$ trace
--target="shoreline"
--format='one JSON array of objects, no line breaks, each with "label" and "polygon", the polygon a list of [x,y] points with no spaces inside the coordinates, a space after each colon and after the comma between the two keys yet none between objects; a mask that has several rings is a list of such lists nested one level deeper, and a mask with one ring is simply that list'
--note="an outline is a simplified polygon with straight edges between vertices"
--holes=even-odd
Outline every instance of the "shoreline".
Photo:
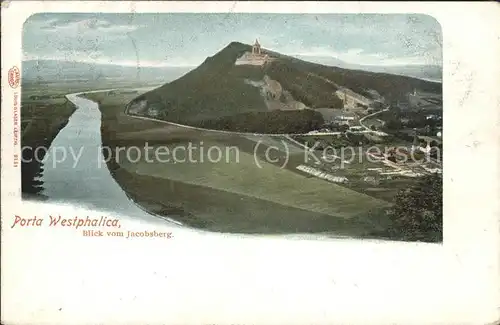
[{"label": "shoreline", "polygon": [[62,129],[68,124],[69,120],[76,110],[77,108],[72,102],[67,99],[64,103],[59,105],[60,106],[71,107],[69,114],[58,115],[58,120],[51,121],[47,131],[40,134],[31,135],[33,128],[24,131],[21,140],[21,147],[27,146],[33,148],[47,148],[47,151],[44,151],[41,159],[34,159],[35,151],[24,151],[20,153],[23,155],[23,160],[32,160],[29,162],[21,162],[21,194],[23,198],[31,199],[44,200],[48,199],[42,194],[44,188],[43,175],[43,160],[52,143]]},{"label": "shoreline", "polygon": [[[112,144],[112,140],[107,139],[105,135],[107,129],[105,112],[101,108],[101,104],[97,103],[101,116],[101,123],[100,130],[102,150],[103,157],[105,158],[107,167],[112,177],[124,192],[130,200],[146,213],[158,218],[162,219],[168,222],[172,222],[185,227],[196,227],[200,228],[201,224],[185,223],[177,219],[182,219],[186,217],[191,218],[195,217],[178,207],[172,207],[153,200],[146,200],[136,193],[134,193],[128,189],[123,184],[123,175],[119,175],[119,173],[124,173],[129,174],[130,177],[140,177],[137,175],[133,175],[129,172],[124,170],[116,161],[114,154],[116,150],[112,150],[111,153],[103,149],[107,147],[115,147]],[[175,218],[167,212],[165,212],[170,210],[175,212]],[[90,100],[90,98],[86,97],[86,93],[82,93],[80,96]],[[107,154],[111,154],[113,159],[108,159]]]}]

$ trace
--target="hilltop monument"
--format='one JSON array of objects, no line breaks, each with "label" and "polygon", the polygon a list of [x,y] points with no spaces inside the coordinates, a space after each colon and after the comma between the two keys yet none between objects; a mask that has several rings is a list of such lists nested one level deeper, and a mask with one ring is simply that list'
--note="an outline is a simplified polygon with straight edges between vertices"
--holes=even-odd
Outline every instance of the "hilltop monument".
[{"label": "hilltop monument", "polygon": [[235,65],[254,65],[261,66],[273,60],[274,59],[267,54],[263,54],[261,45],[258,40],[257,38],[252,46],[252,48],[251,52],[246,52],[240,57],[236,60]]},{"label": "hilltop monument", "polygon": [[256,38],[254,45],[252,47],[252,55],[261,55],[261,48],[260,44]]}]

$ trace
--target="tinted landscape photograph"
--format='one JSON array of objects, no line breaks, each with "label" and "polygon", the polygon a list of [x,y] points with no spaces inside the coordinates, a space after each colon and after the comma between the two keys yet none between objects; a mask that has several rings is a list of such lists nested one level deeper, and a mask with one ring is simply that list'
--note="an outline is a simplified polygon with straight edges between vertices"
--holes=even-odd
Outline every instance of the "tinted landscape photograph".
[{"label": "tinted landscape photograph", "polygon": [[442,242],[442,174],[443,152],[442,37],[440,24],[428,15],[409,14],[136,13],[132,14],[96,13],[44,13],[31,16],[23,26],[23,42],[21,111],[22,185],[23,199],[68,203],[143,219],[160,218],[181,227],[211,232],[262,235],[301,235],[406,241]]}]

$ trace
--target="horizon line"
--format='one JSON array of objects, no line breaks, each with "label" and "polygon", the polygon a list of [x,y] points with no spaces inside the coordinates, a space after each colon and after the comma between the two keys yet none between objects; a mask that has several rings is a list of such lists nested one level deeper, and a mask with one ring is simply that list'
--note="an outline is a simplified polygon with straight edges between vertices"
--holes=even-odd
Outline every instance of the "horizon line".
[{"label": "horizon line", "polygon": [[[82,60],[60,59],[56,58],[28,59],[22,58],[20,62],[37,61],[49,61],[66,62],[87,64],[102,65],[109,65],[125,67],[137,67],[137,65],[133,65],[120,63],[106,62],[94,62]],[[438,67],[443,68],[443,65],[434,63],[433,64],[419,63],[410,63],[388,64],[381,63],[379,64],[366,64],[343,61],[337,58],[334,58],[341,61],[346,64],[357,65],[361,67],[392,67],[425,66],[434,66]],[[139,68],[183,68],[196,67],[203,63],[202,61],[197,64],[186,64],[158,65],[147,65],[139,64]],[[300,60],[317,64],[325,65],[334,67],[338,67],[338,65],[331,65],[310,61],[305,60],[302,55],[288,55]]]}]

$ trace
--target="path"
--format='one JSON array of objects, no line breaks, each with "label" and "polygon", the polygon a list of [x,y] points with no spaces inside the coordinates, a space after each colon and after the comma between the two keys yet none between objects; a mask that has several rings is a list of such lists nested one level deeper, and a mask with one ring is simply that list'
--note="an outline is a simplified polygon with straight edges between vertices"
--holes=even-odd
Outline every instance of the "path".
[{"label": "path", "polygon": [[374,131],[372,130],[364,124],[362,123],[368,118],[370,118],[379,114],[383,112],[389,111],[389,108],[385,108],[385,109],[375,112],[364,117],[359,120],[359,124],[367,130],[369,130],[376,134],[376,135],[387,136],[388,134],[384,132],[380,131]]}]

